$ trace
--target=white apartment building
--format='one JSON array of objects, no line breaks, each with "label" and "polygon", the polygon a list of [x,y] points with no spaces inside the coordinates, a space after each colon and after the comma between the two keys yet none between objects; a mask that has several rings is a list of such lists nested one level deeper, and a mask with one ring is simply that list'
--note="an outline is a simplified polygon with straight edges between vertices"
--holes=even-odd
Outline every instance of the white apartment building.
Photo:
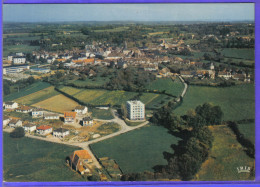
[{"label": "white apartment building", "polygon": [[145,118],[145,105],[140,101],[127,101],[126,107],[127,109],[127,116],[129,120],[144,120]]}]

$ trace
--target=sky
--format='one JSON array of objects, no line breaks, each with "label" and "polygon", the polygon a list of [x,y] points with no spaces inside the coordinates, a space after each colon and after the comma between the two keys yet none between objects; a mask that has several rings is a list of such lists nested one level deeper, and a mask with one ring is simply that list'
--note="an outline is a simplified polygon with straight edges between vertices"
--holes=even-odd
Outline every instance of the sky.
[{"label": "sky", "polygon": [[69,21],[242,21],[247,20],[254,21],[254,3],[203,3],[198,4],[3,4],[3,18],[4,22],[10,21],[13,22],[46,22]]}]

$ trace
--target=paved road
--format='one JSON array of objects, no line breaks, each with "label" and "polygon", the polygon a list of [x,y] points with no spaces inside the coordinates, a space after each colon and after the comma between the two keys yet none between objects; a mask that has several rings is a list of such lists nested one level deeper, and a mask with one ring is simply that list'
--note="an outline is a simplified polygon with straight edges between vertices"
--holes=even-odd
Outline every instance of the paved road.
[{"label": "paved road", "polygon": [[[188,85],[187,84],[181,76],[177,75],[178,77],[184,85],[184,89],[181,95],[182,99],[183,98],[187,91]],[[181,101],[179,100],[181,99],[177,99],[177,102]]]}]

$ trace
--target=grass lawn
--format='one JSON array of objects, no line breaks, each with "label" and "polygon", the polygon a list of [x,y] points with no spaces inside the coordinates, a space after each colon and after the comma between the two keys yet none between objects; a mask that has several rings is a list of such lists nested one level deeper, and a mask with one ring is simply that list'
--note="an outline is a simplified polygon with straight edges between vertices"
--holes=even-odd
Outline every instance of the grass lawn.
[{"label": "grass lawn", "polygon": [[19,92],[13,93],[4,97],[3,100],[6,101],[12,101],[21,97],[23,97],[33,93],[37,92],[50,86],[50,84],[45,82],[37,82],[25,88],[20,90]]},{"label": "grass lawn", "polygon": [[243,84],[235,86],[222,88],[209,87],[197,86],[189,86],[186,94],[184,98],[181,106],[177,108],[174,112],[179,115],[184,115],[190,109],[194,109],[198,106],[206,102],[209,102],[215,105],[219,105],[224,113],[224,120],[233,120],[250,119],[254,118],[255,114],[255,103],[254,84]]},{"label": "grass lawn", "polygon": [[230,48],[226,48],[221,51],[221,54],[226,57],[236,58],[243,59],[253,60],[255,59],[254,54],[254,49],[246,49]]},{"label": "grass lawn", "polygon": [[114,133],[120,130],[120,125],[116,123],[105,123],[98,127],[96,133],[101,134],[102,136]]},{"label": "grass lawn", "polygon": [[53,86],[51,86],[47,88],[34,93],[28,95],[23,97],[21,97],[15,100],[16,102],[28,105],[33,105],[31,104],[37,103],[44,100],[59,94],[60,93],[56,91]]},{"label": "grass lawn", "polygon": [[149,103],[146,105],[146,107],[154,109],[157,109],[161,107],[167,103],[169,101],[174,99],[175,98],[162,94],[161,94]]},{"label": "grass lawn", "polygon": [[209,127],[213,134],[214,138],[213,146],[210,153],[209,158],[203,163],[201,169],[197,174],[195,180],[200,181],[219,181],[242,180],[253,180],[255,176],[250,176],[250,173],[238,173],[237,167],[243,166],[247,166],[251,168],[254,166],[254,159],[248,157],[244,151],[242,146],[237,142],[236,137],[231,130],[231,129],[226,126],[212,126],[214,127]]},{"label": "grass lawn", "polygon": [[159,78],[149,84],[146,88],[150,90],[154,90],[163,92],[171,94],[175,96],[177,96],[181,95],[182,91],[183,91],[184,87],[183,83],[177,77],[174,81],[170,78]]},{"label": "grass lawn", "polygon": [[60,113],[64,113],[66,111],[71,111],[75,109],[75,107],[79,105],[78,103],[71,99],[61,94],[57,95],[42,101],[34,104],[31,106],[33,106],[45,109],[51,111]]},{"label": "grass lawn", "polygon": [[110,110],[111,109],[106,110],[93,108],[92,110],[91,108],[92,116],[95,118],[107,120],[113,119],[114,118]]},{"label": "grass lawn", "polygon": [[138,172],[142,172],[146,170],[153,171],[153,166],[158,165],[167,164],[167,162],[164,158],[163,153],[165,151],[170,152],[174,151],[170,148],[171,144],[177,144],[179,139],[175,137],[168,133],[167,129],[159,126],[150,125],[115,137],[110,139],[93,144],[90,146],[98,158],[103,157],[109,157],[116,160],[120,167],[124,173]]},{"label": "grass lawn", "polygon": [[35,181],[87,181],[78,174],[65,165],[65,158],[80,148],[69,146],[61,144],[56,144],[39,140],[24,137],[20,139],[16,139],[10,138],[9,133],[3,133],[3,165],[3,175],[4,181],[10,182]]},{"label": "grass lawn", "polygon": [[244,137],[248,139],[253,143],[255,144],[255,123],[248,123],[244,124],[238,124],[238,126],[240,133],[244,135]]},{"label": "grass lawn", "polygon": [[40,120],[36,118],[32,118],[31,114],[29,113],[24,113],[13,111],[10,112],[4,111],[4,115],[13,117],[18,118],[19,118],[23,121],[38,121]]}]

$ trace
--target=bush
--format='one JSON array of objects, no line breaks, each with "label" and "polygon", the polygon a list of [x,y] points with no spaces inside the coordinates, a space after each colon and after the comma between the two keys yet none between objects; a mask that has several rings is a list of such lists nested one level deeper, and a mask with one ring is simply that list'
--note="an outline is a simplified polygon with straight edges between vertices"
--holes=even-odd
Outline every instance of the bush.
[{"label": "bush", "polygon": [[10,137],[15,138],[21,138],[25,136],[25,132],[23,128],[24,127],[19,127],[15,128],[10,134]]}]

